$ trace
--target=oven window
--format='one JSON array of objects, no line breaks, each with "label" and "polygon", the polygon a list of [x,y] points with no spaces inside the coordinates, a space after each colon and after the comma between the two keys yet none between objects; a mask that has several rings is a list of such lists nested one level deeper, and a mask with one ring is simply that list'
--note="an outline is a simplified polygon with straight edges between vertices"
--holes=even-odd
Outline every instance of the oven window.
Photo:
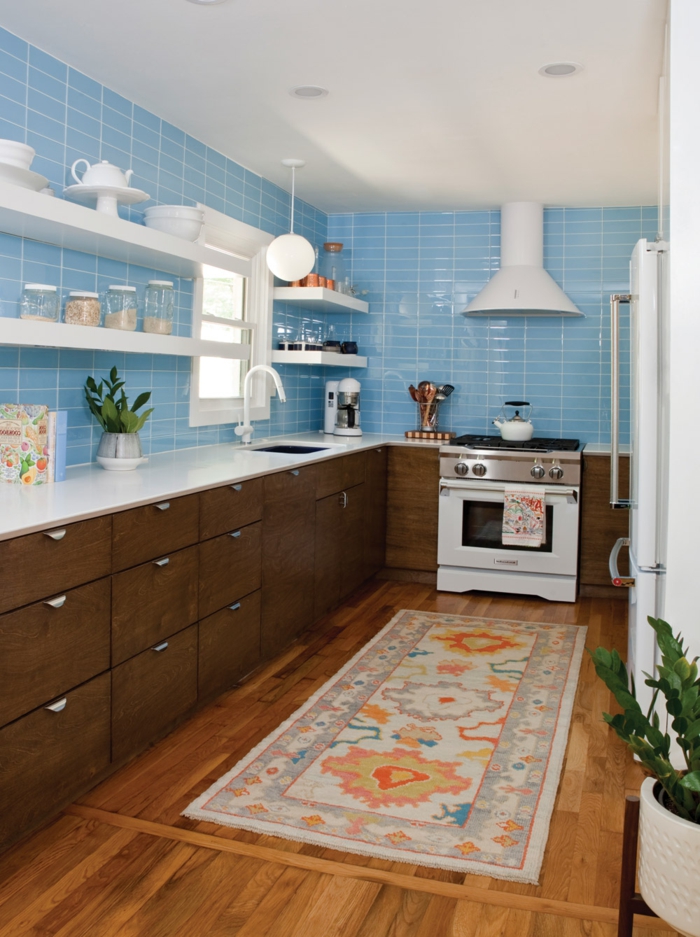
[{"label": "oven window", "polygon": [[552,505],[545,506],[545,536],[543,544],[539,547],[528,547],[517,545],[503,545],[502,540],[503,502],[475,501],[463,500],[462,545],[470,547],[550,553],[552,552],[553,516],[554,509]]}]

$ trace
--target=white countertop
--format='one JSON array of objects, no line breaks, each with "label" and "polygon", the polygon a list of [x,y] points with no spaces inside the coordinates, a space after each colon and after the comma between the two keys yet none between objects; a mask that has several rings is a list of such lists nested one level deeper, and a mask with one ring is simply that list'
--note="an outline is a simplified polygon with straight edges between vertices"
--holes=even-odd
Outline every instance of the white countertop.
[{"label": "white countertop", "polygon": [[[243,447],[239,442],[172,451],[151,456],[148,462],[129,472],[104,471],[96,462],[68,468],[65,482],[31,487],[10,484],[0,487],[0,540],[51,528],[69,523],[215,487],[387,444],[436,447],[440,444],[396,436],[366,434],[360,437],[328,437],[317,432],[279,437],[254,439],[251,448]],[[256,452],[256,447],[289,443],[328,446],[322,451],[304,455],[294,455]]]}]

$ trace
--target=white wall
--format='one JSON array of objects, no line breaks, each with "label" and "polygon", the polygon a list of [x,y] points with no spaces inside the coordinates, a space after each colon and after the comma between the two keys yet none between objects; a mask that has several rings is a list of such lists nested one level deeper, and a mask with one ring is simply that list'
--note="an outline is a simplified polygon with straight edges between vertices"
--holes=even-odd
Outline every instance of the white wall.
[{"label": "white wall", "polygon": [[699,418],[700,376],[700,103],[700,70],[698,66],[698,49],[700,42],[700,2],[696,0],[672,0],[670,23],[670,325],[670,421],[667,573],[664,617],[690,641],[692,654],[700,654],[700,514],[697,509],[700,478],[700,432],[688,428]]}]

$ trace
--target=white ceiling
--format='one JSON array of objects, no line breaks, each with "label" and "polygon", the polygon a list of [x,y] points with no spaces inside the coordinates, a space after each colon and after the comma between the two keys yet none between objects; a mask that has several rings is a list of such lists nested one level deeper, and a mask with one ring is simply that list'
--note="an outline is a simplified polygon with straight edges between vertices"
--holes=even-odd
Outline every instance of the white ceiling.
[{"label": "white ceiling", "polygon": [[[0,24],[180,127],[254,171],[288,188],[290,172],[279,165],[283,157],[303,157],[309,163],[298,178],[298,194],[324,210],[461,209],[496,206],[510,199],[532,199],[551,205],[620,205],[656,202],[657,83],[661,69],[666,0],[233,0],[207,7],[169,0],[0,0]],[[540,66],[553,60],[583,63],[584,71],[568,79],[548,79],[537,74]],[[313,83],[330,89],[327,97],[309,102],[289,96],[290,87]]]}]

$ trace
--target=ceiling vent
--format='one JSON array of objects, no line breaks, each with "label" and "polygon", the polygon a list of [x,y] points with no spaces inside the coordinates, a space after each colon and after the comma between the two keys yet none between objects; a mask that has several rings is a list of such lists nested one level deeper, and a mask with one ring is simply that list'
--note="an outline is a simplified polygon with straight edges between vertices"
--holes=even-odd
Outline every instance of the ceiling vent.
[{"label": "ceiling vent", "polygon": [[466,316],[583,316],[582,312],[578,309],[543,267],[543,207],[541,203],[531,202],[511,202],[503,205],[501,211],[501,268],[462,313]]}]

